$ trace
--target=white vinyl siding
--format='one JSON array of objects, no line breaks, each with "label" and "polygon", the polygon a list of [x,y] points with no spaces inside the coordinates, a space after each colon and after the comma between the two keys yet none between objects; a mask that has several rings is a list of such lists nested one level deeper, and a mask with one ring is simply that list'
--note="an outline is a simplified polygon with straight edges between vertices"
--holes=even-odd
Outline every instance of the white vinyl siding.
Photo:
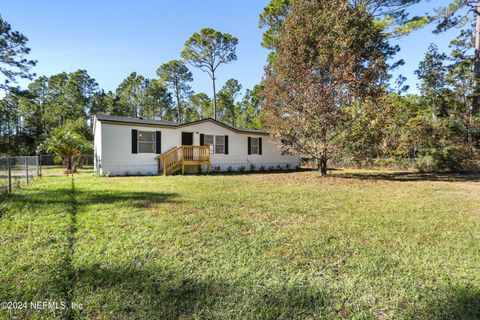
[{"label": "white vinyl siding", "polygon": [[[184,128],[166,127],[146,125],[103,122],[96,127],[95,138],[97,153],[101,158],[100,174],[117,175],[151,175],[158,174],[158,161],[156,153],[144,153],[132,154],[131,135],[132,130],[153,132],[162,131],[162,153],[181,145],[181,132],[187,130]],[[280,150],[277,149],[278,141],[265,135],[257,135],[250,133],[236,133],[213,122],[208,121],[188,126],[188,130],[194,133],[193,145],[200,145],[202,132],[212,136],[214,145],[216,136],[228,136],[228,155],[211,153],[211,163],[214,170],[218,168],[225,172],[230,166],[234,171],[243,166],[248,171],[253,164],[256,171],[263,167],[268,170],[270,166],[280,165],[284,168],[287,163],[292,170],[299,164],[300,158],[298,154],[292,155],[281,155]],[[253,154],[247,155],[247,137],[258,138],[262,137],[262,155]]]},{"label": "white vinyl siding", "polygon": [[155,153],[156,144],[155,141],[155,132],[149,131],[138,131],[138,152],[141,153]]}]

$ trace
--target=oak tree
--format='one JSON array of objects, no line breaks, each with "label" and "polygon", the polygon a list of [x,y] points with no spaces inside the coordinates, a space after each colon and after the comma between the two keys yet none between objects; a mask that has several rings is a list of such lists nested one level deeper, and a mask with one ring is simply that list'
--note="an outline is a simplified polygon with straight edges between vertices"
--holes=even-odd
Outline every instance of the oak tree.
[{"label": "oak tree", "polygon": [[[349,4],[353,7],[363,7],[374,18],[377,25],[389,36],[398,36],[407,34],[427,24],[431,20],[426,16],[410,16],[407,10],[409,6],[420,2],[422,0],[349,0]],[[262,40],[262,46],[273,51],[269,54],[269,61],[272,61],[275,55],[276,43],[279,37],[283,23],[290,12],[295,0],[271,0],[263,10],[259,17],[259,27],[265,29]]]},{"label": "oak tree", "polygon": [[376,26],[372,15],[368,13],[365,6],[353,6],[346,0],[296,0],[293,4],[291,12],[284,22],[277,44],[277,56],[267,69],[263,86],[265,121],[272,134],[282,140],[282,148],[288,152],[297,152],[315,159],[322,176],[327,174],[327,161],[338,152],[343,140],[359,114],[369,111],[362,108],[382,94],[387,76],[387,57],[393,53],[381,29]]}]

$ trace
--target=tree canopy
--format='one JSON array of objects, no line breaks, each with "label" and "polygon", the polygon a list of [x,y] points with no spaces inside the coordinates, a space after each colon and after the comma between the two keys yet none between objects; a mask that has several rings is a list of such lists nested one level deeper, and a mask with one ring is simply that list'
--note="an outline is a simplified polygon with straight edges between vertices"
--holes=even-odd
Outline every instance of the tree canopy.
[{"label": "tree canopy", "polygon": [[179,60],[173,60],[161,65],[157,70],[157,74],[160,78],[167,86],[173,90],[176,98],[177,112],[176,120],[180,123],[182,122],[182,109],[181,104],[184,99],[188,97],[191,93],[191,87],[187,84],[193,80],[192,73],[188,69],[188,68],[183,61]]},{"label": "tree canopy", "polygon": [[[352,7],[360,7],[365,9],[376,20],[376,24],[389,36],[397,36],[407,34],[425,25],[430,21],[428,17],[424,16],[418,16],[410,17],[407,11],[408,7],[421,1],[422,0],[350,0],[348,4]],[[270,61],[274,56],[277,40],[279,37],[283,23],[290,12],[293,4],[296,0],[271,0],[259,16],[259,27],[265,29],[261,45],[266,48],[274,51],[269,57]]]},{"label": "tree canopy", "polygon": [[220,114],[221,114],[220,119],[225,122],[233,126],[237,126],[237,120],[241,111],[236,103],[236,100],[240,94],[242,89],[242,85],[235,79],[228,79],[219,92],[219,103],[221,111]]},{"label": "tree canopy", "polygon": [[387,75],[386,60],[391,51],[380,29],[375,26],[371,17],[362,6],[351,7],[347,1],[304,1],[298,0],[292,5],[292,10],[285,21],[277,43],[276,57],[268,71],[263,83],[264,87],[266,122],[272,134],[283,141],[283,148],[289,152],[297,152],[311,156],[317,163],[323,176],[327,173],[327,162],[339,149],[346,132],[356,118],[356,113],[367,111],[362,109],[354,111],[355,107],[364,106],[382,93]]},{"label": "tree canopy", "polygon": [[33,79],[34,74],[30,73],[30,69],[36,64],[36,60],[31,60],[26,57],[30,52],[30,48],[27,47],[28,38],[20,32],[12,30],[11,25],[4,20],[2,16],[0,16],[0,73],[4,79],[2,79],[2,83],[0,83],[0,89],[6,89],[11,88],[12,84],[16,82],[17,78]]},{"label": "tree canopy", "polygon": [[222,33],[211,28],[202,28],[199,33],[195,33],[186,41],[184,50],[182,52],[182,57],[191,64],[205,72],[209,75],[212,81],[213,89],[214,119],[217,117],[217,101],[215,83],[217,70],[220,65],[229,63],[237,59],[236,52],[236,47],[238,44],[238,39],[230,34],[228,33]]}]

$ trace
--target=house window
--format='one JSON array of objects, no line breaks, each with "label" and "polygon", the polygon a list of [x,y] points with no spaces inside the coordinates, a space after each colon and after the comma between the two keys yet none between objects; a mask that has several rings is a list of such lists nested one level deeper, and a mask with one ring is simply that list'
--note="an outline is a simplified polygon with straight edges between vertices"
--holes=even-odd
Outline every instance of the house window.
[{"label": "house window", "polygon": [[221,135],[217,136],[215,136],[215,154],[224,154],[225,152],[225,136]]},{"label": "house window", "polygon": [[139,153],[155,153],[155,149],[156,145],[155,140],[155,132],[147,131],[138,131],[138,149]]},{"label": "house window", "polygon": [[213,153],[214,153],[214,135],[204,135],[204,145],[210,147],[210,152]]},{"label": "house window", "polygon": [[251,138],[251,154],[259,154],[259,147],[260,143],[259,142],[259,138]]}]

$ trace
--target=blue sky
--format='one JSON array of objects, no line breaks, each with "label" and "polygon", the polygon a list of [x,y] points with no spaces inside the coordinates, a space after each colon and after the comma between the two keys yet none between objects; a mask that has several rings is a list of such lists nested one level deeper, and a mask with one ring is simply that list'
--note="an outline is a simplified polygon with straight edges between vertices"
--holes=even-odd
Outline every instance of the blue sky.
[{"label": "blue sky", "polygon": [[[25,1],[18,0],[3,2],[0,14],[11,24],[14,29],[23,32],[29,39],[29,45],[32,50],[31,57],[38,60],[38,64],[33,71],[39,75],[50,75],[63,71],[71,72],[80,69],[86,69],[104,90],[115,90],[119,83],[133,71],[148,77],[156,77],[155,72],[159,65],[173,59],[179,58],[185,42],[190,35],[204,27],[211,27],[223,32],[228,32],[239,38],[239,44],[237,50],[238,60],[228,65],[222,66],[218,73],[218,88],[229,78],[237,78],[245,88],[251,88],[261,80],[268,51],[260,46],[262,31],[258,27],[258,15],[269,0],[250,0],[236,1],[214,0],[155,1],[151,0],[129,1],[125,0],[111,1],[55,1],[51,0],[39,1]],[[448,51],[448,43],[459,30],[454,30],[441,35],[433,35],[429,27],[395,42],[401,46],[401,51],[397,58],[403,58],[407,63],[397,71],[406,76],[414,93],[417,81],[414,71],[430,43],[435,42],[441,50]],[[205,92],[211,96],[211,83],[207,74],[190,67],[194,75],[193,89],[197,92]],[[412,9],[413,14],[420,14],[449,1],[445,0],[432,0]],[[27,82],[21,81],[21,85],[25,86]]]}]

